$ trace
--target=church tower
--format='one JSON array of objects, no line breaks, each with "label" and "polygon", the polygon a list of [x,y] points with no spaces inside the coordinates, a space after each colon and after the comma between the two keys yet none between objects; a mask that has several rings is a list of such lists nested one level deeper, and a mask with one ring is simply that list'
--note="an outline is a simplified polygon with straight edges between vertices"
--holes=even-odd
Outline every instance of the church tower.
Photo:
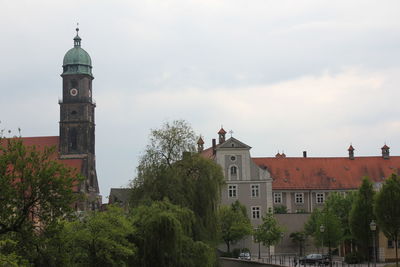
[{"label": "church tower", "polygon": [[62,87],[62,100],[59,101],[60,107],[60,142],[59,147],[61,158],[78,159],[83,159],[81,173],[86,179],[80,186],[79,190],[87,196],[87,204],[77,208],[82,210],[91,209],[96,209],[98,204],[97,200],[99,192],[98,184],[95,165],[95,109],[96,105],[92,98],[92,81],[94,78],[92,74],[92,65],[90,56],[85,50],[81,48],[81,39],[78,34],[80,28],[76,28],[77,33],[74,39],[74,47],[69,50],[65,55],[63,60]]}]

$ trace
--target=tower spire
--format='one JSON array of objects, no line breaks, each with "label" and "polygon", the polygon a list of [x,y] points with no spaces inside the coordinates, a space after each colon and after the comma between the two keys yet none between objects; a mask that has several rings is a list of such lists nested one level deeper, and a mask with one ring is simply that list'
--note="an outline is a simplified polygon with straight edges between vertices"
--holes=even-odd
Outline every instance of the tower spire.
[{"label": "tower spire", "polygon": [[81,45],[81,39],[78,34],[79,32],[79,23],[77,23],[76,34],[75,38],[74,39],[74,47],[80,47]]}]

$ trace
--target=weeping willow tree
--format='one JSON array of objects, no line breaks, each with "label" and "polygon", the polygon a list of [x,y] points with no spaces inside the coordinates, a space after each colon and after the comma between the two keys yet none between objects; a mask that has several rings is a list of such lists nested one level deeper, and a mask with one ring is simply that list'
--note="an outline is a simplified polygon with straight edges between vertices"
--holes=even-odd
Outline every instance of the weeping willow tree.
[{"label": "weeping willow tree", "polygon": [[137,261],[131,263],[135,266],[152,267],[150,266],[169,267],[211,267],[215,262],[215,257],[212,248],[206,244],[200,241],[195,241],[190,238],[195,221],[195,217],[192,211],[186,208],[171,204],[168,200],[154,202],[150,205],[142,205],[133,209],[133,224],[135,231],[132,238],[139,250]]},{"label": "weeping willow tree", "polygon": [[141,157],[138,168],[137,176],[132,183],[131,206],[136,207],[142,204],[150,205],[154,201],[162,201],[167,198],[172,204],[187,208],[193,212],[194,219],[194,223],[191,234],[191,238],[196,241],[204,241],[210,244],[215,244],[218,242],[217,233],[218,225],[217,218],[217,212],[220,199],[220,191],[224,182],[222,170],[219,165],[208,159],[203,158],[199,154],[194,153],[195,135],[189,124],[184,121],[174,121],[171,123],[165,123],[161,129],[152,130],[150,136],[150,140],[145,152]]}]

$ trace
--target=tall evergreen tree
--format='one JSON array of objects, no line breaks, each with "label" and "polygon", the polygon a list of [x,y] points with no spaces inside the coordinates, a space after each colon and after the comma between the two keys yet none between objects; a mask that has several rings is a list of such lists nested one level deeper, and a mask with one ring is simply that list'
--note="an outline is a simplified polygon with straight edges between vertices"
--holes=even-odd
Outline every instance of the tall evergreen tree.
[{"label": "tall evergreen tree", "polygon": [[369,260],[369,247],[372,243],[372,237],[370,233],[370,225],[371,221],[375,219],[373,211],[374,192],[372,184],[368,178],[364,178],[361,186],[357,192],[349,216],[349,223],[351,232],[361,253],[364,257],[364,258]]},{"label": "tall evergreen tree", "polygon": [[375,214],[377,219],[379,228],[381,229],[387,238],[394,241],[396,254],[396,267],[398,267],[398,243],[400,235],[400,179],[398,175],[392,174],[390,178],[386,180],[376,198],[374,209]]}]

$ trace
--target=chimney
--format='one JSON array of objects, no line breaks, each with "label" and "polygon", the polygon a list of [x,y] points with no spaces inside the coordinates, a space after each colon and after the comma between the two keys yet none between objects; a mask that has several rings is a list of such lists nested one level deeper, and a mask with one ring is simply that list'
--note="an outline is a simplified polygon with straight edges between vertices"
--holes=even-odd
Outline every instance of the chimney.
[{"label": "chimney", "polygon": [[212,143],[213,155],[217,154],[216,153],[216,139],[212,139]]},{"label": "chimney", "polygon": [[303,158],[307,158],[307,151],[303,151]]},{"label": "chimney", "polygon": [[354,150],[355,150],[351,144],[350,147],[348,149],[349,154],[349,158],[350,160],[354,160]]},{"label": "chimney", "polygon": [[382,152],[382,155],[383,159],[389,159],[390,151],[389,153],[390,146],[389,148],[386,144],[381,148]]}]

